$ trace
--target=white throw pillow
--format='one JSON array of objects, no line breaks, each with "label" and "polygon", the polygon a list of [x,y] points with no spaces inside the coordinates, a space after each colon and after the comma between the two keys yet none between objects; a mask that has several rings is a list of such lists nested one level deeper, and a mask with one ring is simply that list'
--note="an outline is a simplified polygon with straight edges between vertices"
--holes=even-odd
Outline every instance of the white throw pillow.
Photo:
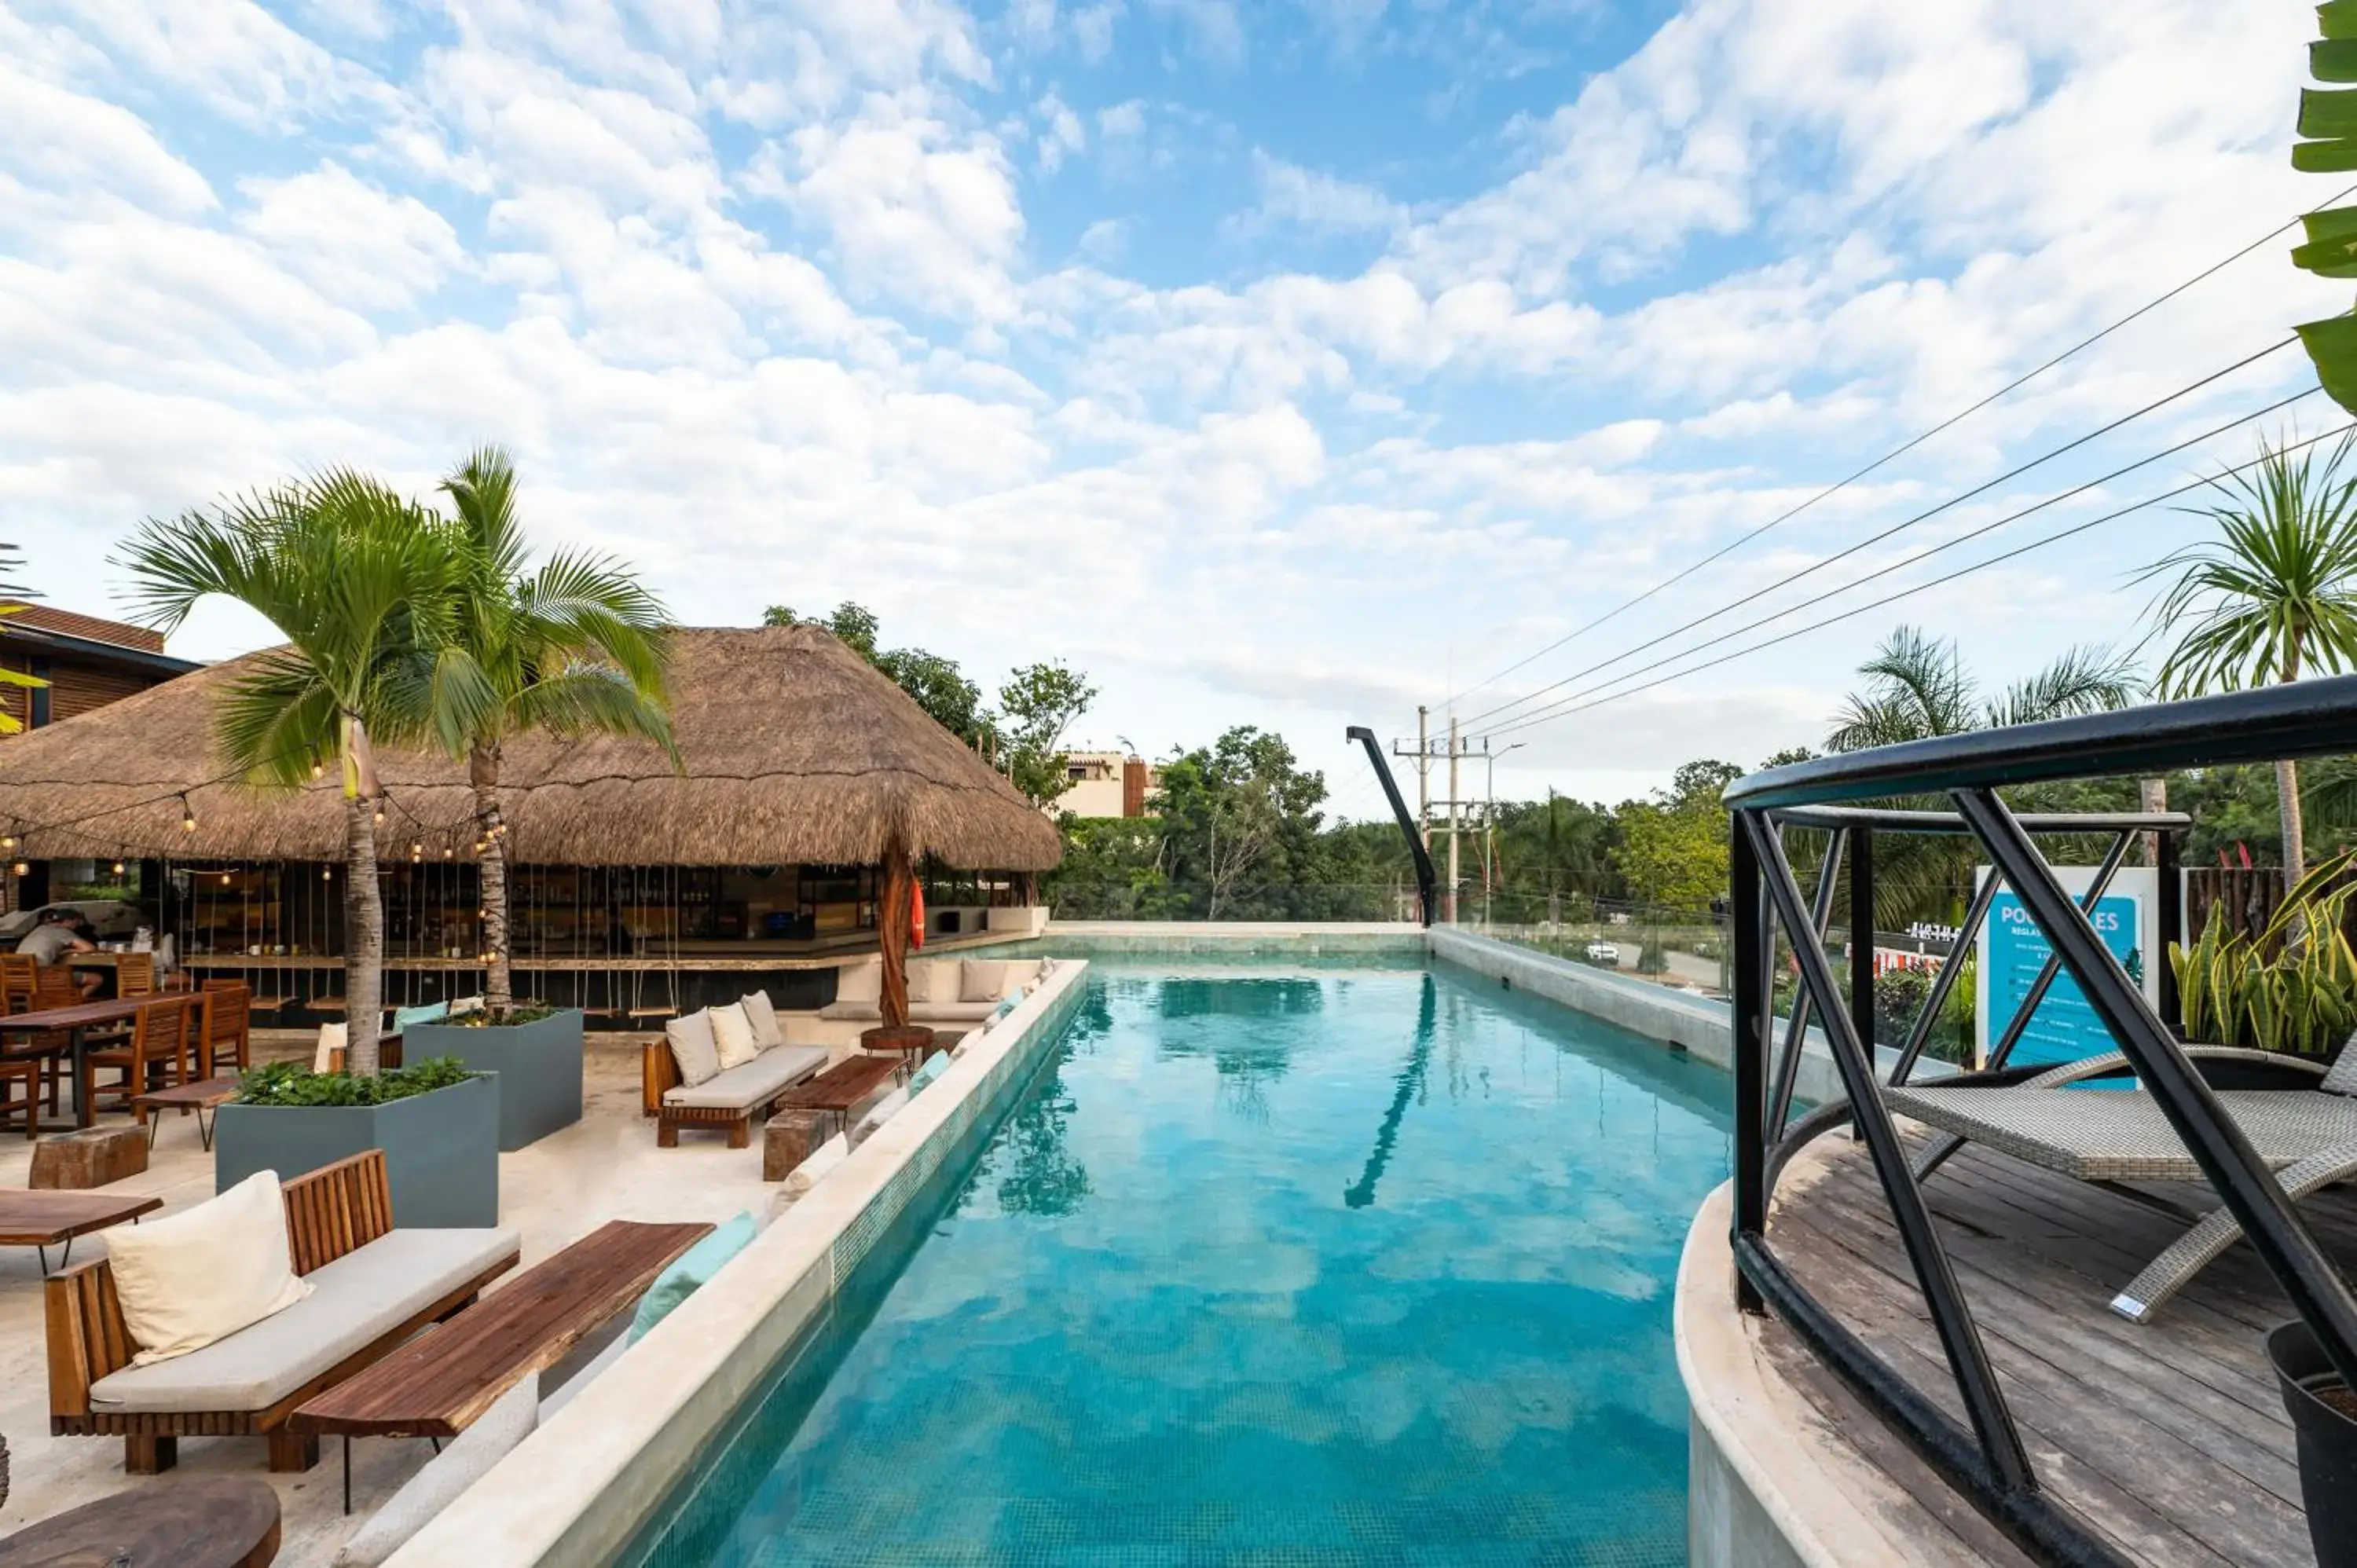
[{"label": "white throw pillow", "polygon": [[1008,965],[1005,961],[968,960],[962,961],[959,1001],[964,1003],[995,1002],[1002,997],[1007,980]]},{"label": "white throw pillow", "polygon": [[909,996],[911,1004],[931,1004],[953,1003],[958,999],[959,979],[962,969],[960,960],[915,960],[906,964]]},{"label": "white throw pillow", "polygon": [[750,1063],[760,1054],[760,1048],[753,1025],[739,1004],[728,1004],[709,1008],[707,1012],[719,1069],[725,1071]]},{"label": "white throw pillow", "polygon": [[839,969],[835,1001],[839,1003],[873,1004],[879,1000],[881,984],[881,959],[871,958],[862,963]]},{"label": "white throw pillow", "polygon": [[423,1466],[365,1521],[331,1560],[333,1568],[378,1568],[536,1428],[539,1410],[538,1374],[524,1377]]},{"label": "white throw pillow", "polygon": [[134,1364],[147,1364],[195,1352],[309,1296],[313,1285],[293,1273],[281,1186],[274,1171],[261,1171],[222,1193],[179,1213],[142,1224],[116,1228],[106,1240],[125,1331],[140,1347]]},{"label": "white throw pillow", "polygon": [[698,1086],[716,1075],[720,1069],[716,1045],[711,1022],[706,1013],[700,1012],[665,1022],[665,1035],[684,1086]]},{"label": "white throw pillow", "polygon": [[485,1011],[488,1000],[482,994],[453,1000],[448,1006],[447,1016],[456,1018]]},{"label": "white throw pillow", "polygon": [[774,1006],[765,992],[757,991],[746,994],[739,1004],[753,1028],[757,1047],[762,1050],[776,1048],[785,1044]]},{"label": "white throw pillow", "polygon": [[844,1133],[837,1133],[807,1155],[801,1165],[787,1176],[784,1184],[785,1190],[798,1197],[810,1191],[818,1180],[842,1163],[849,1152],[849,1144]]},{"label": "white throw pillow", "polygon": [[1008,993],[1016,987],[1035,983],[1042,975],[1044,960],[1032,959],[1003,961],[1006,972],[1003,995]]},{"label": "white throw pillow", "polygon": [[326,1073],[333,1069],[332,1052],[342,1052],[347,1048],[348,1026],[345,1023],[323,1023],[319,1027],[312,1069],[316,1073]]},{"label": "white throw pillow", "polygon": [[894,1090],[876,1101],[850,1133],[850,1143],[855,1147],[863,1143],[909,1102],[910,1097],[909,1089],[902,1087]]}]

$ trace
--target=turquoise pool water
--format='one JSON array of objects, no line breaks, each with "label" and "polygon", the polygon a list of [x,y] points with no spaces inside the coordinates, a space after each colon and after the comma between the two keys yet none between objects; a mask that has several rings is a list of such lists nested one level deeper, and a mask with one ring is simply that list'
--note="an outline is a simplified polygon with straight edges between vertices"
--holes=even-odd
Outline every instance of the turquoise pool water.
[{"label": "turquoise pool water", "polygon": [[1669,1337],[1674,1271],[1690,1215],[1728,1166],[1723,1075],[1642,1040],[1445,969],[1186,977],[1099,970],[1062,1040],[960,1182],[945,1186],[845,1295],[845,1310],[776,1384],[644,1560],[662,1564],[1653,1564],[1684,1563],[1685,1417]]}]

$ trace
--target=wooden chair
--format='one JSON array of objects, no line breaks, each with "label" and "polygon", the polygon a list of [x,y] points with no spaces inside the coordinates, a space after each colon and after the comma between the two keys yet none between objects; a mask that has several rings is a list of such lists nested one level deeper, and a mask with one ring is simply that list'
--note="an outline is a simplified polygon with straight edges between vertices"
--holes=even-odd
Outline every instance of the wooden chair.
[{"label": "wooden chair", "polygon": [[154,954],[124,952],[115,956],[116,996],[125,998],[153,995],[158,992]]},{"label": "wooden chair", "polygon": [[[56,1112],[58,1058],[53,1055],[12,1050],[0,1057],[0,1128],[5,1128],[6,1118],[20,1109],[25,1116],[25,1137],[29,1141],[36,1139],[39,1133],[41,1090],[46,1080],[51,1113]],[[21,1101],[11,1090],[20,1082],[25,1088]]]},{"label": "wooden chair", "polygon": [[84,1001],[78,980],[70,966],[36,964],[30,1002],[28,1011],[76,1005]]},{"label": "wooden chair", "polygon": [[249,1065],[251,1034],[252,992],[242,981],[217,982],[205,982],[199,1001],[203,1014],[198,1035],[205,1048],[199,1077],[210,1077],[227,1070],[224,1063],[233,1061],[235,1071],[243,1072]]},{"label": "wooden chair", "polygon": [[[189,1081],[188,1053],[191,1026],[197,1008],[194,999],[183,996],[160,997],[139,1006],[132,1034],[124,1045],[86,1051],[81,1101],[97,1109],[100,1096],[117,1096],[126,1103],[161,1080],[178,1084]],[[95,1080],[98,1069],[114,1068],[124,1074],[118,1082],[100,1087]],[[134,1105],[134,1117],[144,1126],[146,1112]]]},{"label": "wooden chair", "polygon": [[0,955],[0,1005],[7,1014],[27,1011],[31,1004],[38,963],[29,955],[12,952]]}]

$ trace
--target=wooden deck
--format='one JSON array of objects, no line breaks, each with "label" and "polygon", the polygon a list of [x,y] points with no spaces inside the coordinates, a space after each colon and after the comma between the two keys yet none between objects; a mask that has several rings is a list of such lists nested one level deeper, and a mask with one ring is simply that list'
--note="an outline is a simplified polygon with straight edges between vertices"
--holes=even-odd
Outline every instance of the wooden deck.
[{"label": "wooden deck", "polygon": [[[2187,1221],[2127,1197],[2049,1175],[2003,1156],[1968,1148],[1929,1181],[1924,1189],[2042,1484],[2135,1563],[2194,1568],[2306,1568],[2314,1562],[2300,1499],[2293,1435],[2262,1346],[2263,1332],[2293,1315],[2247,1245],[2233,1249],[2142,1327],[2112,1315],[2106,1303]],[[1781,1186],[1768,1234],[1778,1253],[1815,1296],[1961,1423],[1963,1408],[1864,1148],[1835,1133],[1797,1163]],[[2019,1564],[2027,1560],[1942,1482],[1780,1324],[1764,1339],[1777,1369],[1826,1415],[1863,1456],[1896,1479],[1924,1510],[1917,1527],[1938,1537],[1926,1558]],[[2343,1187],[2307,1201],[2300,1211],[2334,1258],[2357,1273],[2357,1190]],[[2215,1201],[2207,1191],[2158,1183],[2143,1190],[2180,1206],[2205,1208]]]}]

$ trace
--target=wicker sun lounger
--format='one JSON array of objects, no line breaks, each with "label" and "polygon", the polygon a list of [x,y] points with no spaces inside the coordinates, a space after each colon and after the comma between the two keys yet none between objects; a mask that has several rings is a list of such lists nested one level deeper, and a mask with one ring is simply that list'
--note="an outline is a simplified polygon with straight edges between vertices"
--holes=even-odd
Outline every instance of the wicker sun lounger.
[{"label": "wicker sun lounger", "polygon": [[[1885,1087],[1890,1109],[1945,1132],[2064,1176],[2094,1184],[2142,1181],[2205,1182],[2205,1176],[2147,1092],[2072,1086],[2126,1071],[2125,1057],[2114,1053],[2062,1066],[2011,1087],[1926,1084]],[[2190,1058],[2314,1076],[2313,1087],[2273,1090],[2222,1089],[2216,1097],[2294,1201],[2357,1174],[2357,1047],[2345,1048],[2329,1071],[2318,1062],[2233,1047],[2185,1047]],[[2239,1226],[2222,1207],[2213,1210],[2152,1261],[2110,1303],[2115,1312],[2140,1324],[2240,1238]],[[1918,1174],[1928,1175],[1953,1148],[1944,1142],[1928,1155]]]}]

